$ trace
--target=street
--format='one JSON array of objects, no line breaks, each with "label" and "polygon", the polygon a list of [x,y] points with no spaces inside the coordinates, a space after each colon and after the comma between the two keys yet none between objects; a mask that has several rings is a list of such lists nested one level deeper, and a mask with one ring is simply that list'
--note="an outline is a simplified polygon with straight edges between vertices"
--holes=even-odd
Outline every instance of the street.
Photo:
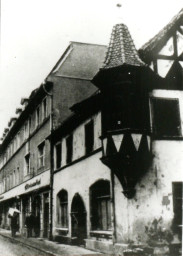
[{"label": "street", "polygon": [[38,250],[31,248],[29,248],[21,244],[16,241],[11,240],[7,238],[0,236],[0,256],[33,256],[37,256],[46,255],[46,254]]}]

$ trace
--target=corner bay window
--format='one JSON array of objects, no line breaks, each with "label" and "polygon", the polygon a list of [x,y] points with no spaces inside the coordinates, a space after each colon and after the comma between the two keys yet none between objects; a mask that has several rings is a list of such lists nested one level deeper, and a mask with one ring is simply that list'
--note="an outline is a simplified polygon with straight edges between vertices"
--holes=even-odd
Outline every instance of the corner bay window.
[{"label": "corner bay window", "polygon": [[157,137],[176,137],[181,136],[181,125],[179,107],[179,103],[178,99],[168,98],[153,98],[151,99],[152,105],[152,122],[154,135]]},{"label": "corner bay window", "polygon": [[58,203],[58,223],[61,227],[66,228],[68,227],[68,194],[66,190],[62,190],[58,193],[57,197]]},{"label": "corner bay window", "polygon": [[90,192],[91,212],[91,220],[92,230],[100,230],[107,231],[111,230],[111,208],[110,189],[110,181],[100,180],[92,185],[90,188]]},{"label": "corner bay window", "polygon": [[72,161],[73,147],[73,135],[72,134],[66,138],[66,154],[67,152],[66,157],[66,162],[67,164],[71,162]]},{"label": "corner bay window", "polygon": [[40,168],[44,166],[45,164],[45,142],[41,143],[38,147],[38,168]]},{"label": "corner bay window", "polygon": [[94,143],[94,127],[93,120],[91,121],[85,125],[85,150],[86,154],[90,154],[88,153],[92,152]]}]

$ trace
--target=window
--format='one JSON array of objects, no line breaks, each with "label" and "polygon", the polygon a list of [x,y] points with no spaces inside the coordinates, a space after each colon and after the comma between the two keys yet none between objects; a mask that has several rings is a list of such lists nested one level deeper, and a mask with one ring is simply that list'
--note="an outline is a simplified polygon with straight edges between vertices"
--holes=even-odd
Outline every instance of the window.
[{"label": "window", "polygon": [[20,146],[20,131],[17,135],[17,148],[21,147]]},{"label": "window", "polygon": [[39,124],[40,120],[40,108],[39,106],[36,110],[36,128]]},{"label": "window", "polygon": [[13,174],[11,172],[10,177],[10,190],[13,186]]},{"label": "window", "polygon": [[86,154],[88,154],[93,151],[94,139],[94,126],[93,121],[91,121],[85,125],[85,150]]},{"label": "window", "polygon": [[183,182],[174,182],[172,183],[173,195],[173,205],[174,217],[172,225],[173,231],[178,234],[180,240],[182,241],[182,209],[183,191]]},{"label": "window", "polygon": [[57,197],[58,199],[58,224],[62,227],[68,227],[68,195],[67,191],[63,190],[61,190],[58,195]]},{"label": "window", "polygon": [[42,119],[44,120],[47,116],[47,98],[45,98],[42,103]]},{"label": "window", "polygon": [[19,183],[20,177],[19,167],[17,167],[16,174],[16,185],[20,184]]},{"label": "window", "polygon": [[106,230],[111,230],[111,209],[110,190],[110,181],[100,180],[91,186],[90,190],[91,208],[91,218],[92,230],[103,230],[108,231]]},{"label": "window", "polygon": [[156,137],[162,137],[181,136],[181,127],[180,118],[179,107],[179,103],[178,99],[152,98],[152,113],[153,131]]},{"label": "window", "polygon": [[7,180],[7,186],[6,187],[8,191],[10,187],[10,179],[8,175]]},{"label": "window", "polygon": [[44,166],[45,164],[45,142],[41,143],[38,147],[38,168],[40,168]]},{"label": "window", "polygon": [[14,169],[13,174],[13,186],[17,185],[16,184],[16,171]]},{"label": "window", "polygon": [[28,138],[29,134],[29,122],[27,121],[24,126],[24,140],[26,140]]},{"label": "window", "polygon": [[30,173],[30,153],[28,153],[25,157],[25,175],[26,175]]},{"label": "window", "polygon": [[61,162],[62,158],[61,153],[62,155],[62,145],[60,141],[59,143],[55,145],[55,168],[57,169],[61,167]]},{"label": "window", "polygon": [[66,162],[67,164],[71,162],[72,161],[73,147],[73,135],[70,135],[70,136],[66,138],[66,152],[67,150],[66,158]]},{"label": "window", "polygon": [[7,191],[6,190],[6,178],[3,178],[3,192]]}]

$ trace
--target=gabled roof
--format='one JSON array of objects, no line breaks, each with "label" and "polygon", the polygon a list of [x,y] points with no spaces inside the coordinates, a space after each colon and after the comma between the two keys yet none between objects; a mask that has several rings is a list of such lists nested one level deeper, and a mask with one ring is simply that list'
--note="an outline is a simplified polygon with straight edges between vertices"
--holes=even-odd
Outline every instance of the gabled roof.
[{"label": "gabled roof", "polygon": [[116,24],[113,28],[111,37],[109,45],[104,63],[103,68],[104,69],[112,68],[117,67],[124,65],[139,66],[145,66],[145,63],[140,59],[131,36],[128,29],[126,25],[122,24]]},{"label": "gabled roof", "polygon": [[101,66],[105,57],[105,55],[107,47],[103,45],[85,43],[75,42],[70,42],[69,46],[67,48],[52,70],[48,76],[57,76],[87,80],[91,80]]},{"label": "gabled roof", "polygon": [[182,23],[183,25],[183,9],[181,9],[181,11],[175,16],[173,18],[161,31],[146,43],[139,49],[140,56],[143,58],[146,58],[146,56],[151,55],[152,52],[157,48],[162,41],[166,40],[170,37],[169,36],[174,29],[174,27]]}]

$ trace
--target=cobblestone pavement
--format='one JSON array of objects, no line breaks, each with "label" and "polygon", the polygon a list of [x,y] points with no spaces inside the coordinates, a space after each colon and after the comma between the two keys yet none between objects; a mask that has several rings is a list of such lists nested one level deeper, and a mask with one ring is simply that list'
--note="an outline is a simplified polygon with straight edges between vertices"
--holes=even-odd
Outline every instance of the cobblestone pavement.
[{"label": "cobblestone pavement", "polygon": [[[82,247],[71,245],[62,244],[54,241],[50,241],[46,239],[40,238],[27,238],[23,236],[20,235],[20,233],[17,233],[15,238],[11,238],[11,232],[7,230],[1,229],[0,230],[0,256],[10,256],[14,255],[23,256],[35,256],[39,255],[54,256],[58,256],[62,255],[66,256],[85,256],[89,255],[88,256],[94,255],[95,256],[102,255],[101,253],[92,251]],[[20,248],[25,248],[25,254],[24,251],[20,250]],[[9,253],[4,253],[4,250],[8,252]],[[5,241],[5,243],[2,242]],[[2,248],[1,246],[2,243]]]},{"label": "cobblestone pavement", "polygon": [[0,256],[37,256],[46,255],[45,253],[35,249],[31,248],[29,248],[26,246],[17,242],[4,237],[0,236]]}]

